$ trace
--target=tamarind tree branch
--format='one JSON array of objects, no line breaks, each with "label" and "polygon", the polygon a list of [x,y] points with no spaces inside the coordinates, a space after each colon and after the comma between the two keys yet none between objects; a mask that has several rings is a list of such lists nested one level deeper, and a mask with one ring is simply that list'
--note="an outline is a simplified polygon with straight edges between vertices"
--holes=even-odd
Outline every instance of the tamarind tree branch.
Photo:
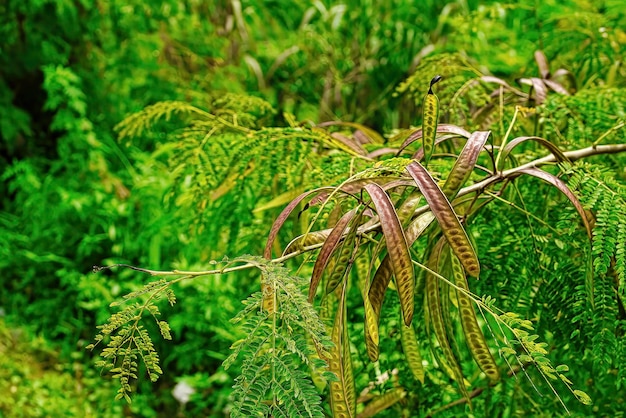
[{"label": "tamarind tree branch", "polygon": [[[518,176],[525,170],[556,162],[556,155],[550,154],[519,166],[495,173],[483,180],[461,189],[457,195],[457,197],[480,191],[496,183],[511,179]],[[227,262],[224,268],[202,271],[183,271],[179,270],[161,271],[146,269],[124,264],[117,264],[109,266],[94,266],[92,271],[96,272],[113,267],[125,267],[159,277],[168,276],[189,276],[189,278],[207,275],[220,274],[256,267],[250,263],[229,267]],[[614,154],[626,152],[626,144],[611,144],[609,145],[596,145],[581,149],[564,152],[564,154],[570,161],[574,161],[595,155]],[[271,260],[272,262],[279,263],[307,252],[318,249],[324,244],[320,243],[308,246]],[[358,235],[363,236],[379,229],[381,222],[372,222],[357,232]],[[428,204],[414,210],[413,217],[431,210]]]},{"label": "tamarind tree branch", "polygon": [[[477,397],[485,391],[489,386],[484,386],[475,389],[469,393],[467,398],[463,397],[442,406],[431,412],[426,415],[426,418],[432,418],[434,415],[444,411],[458,405],[466,404],[468,401]],[[512,376],[523,368],[517,364],[516,366],[512,367],[507,374],[508,378]],[[527,363],[523,365],[524,368],[533,363]]]}]

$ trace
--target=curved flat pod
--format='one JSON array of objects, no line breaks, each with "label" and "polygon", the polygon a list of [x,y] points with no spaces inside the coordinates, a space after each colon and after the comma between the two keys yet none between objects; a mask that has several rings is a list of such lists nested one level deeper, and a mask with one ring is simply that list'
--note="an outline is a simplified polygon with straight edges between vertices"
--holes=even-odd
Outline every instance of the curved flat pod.
[{"label": "curved flat pod", "polygon": [[440,188],[425,168],[417,162],[413,162],[406,167],[406,169],[415,181],[426,200],[437,220],[445,237],[453,251],[457,255],[468,274],[474,277],[478,277],[480,272],[480,268],[478,259],[474,249],[463,227],[457,217],[450,203]]},{"label": "curved flat pod", "polygon": [[365,189],[370,196],[378,214],[383,232],[387,245],[387,249],[393,273],[395,277],[402,310],[403,312],[405,324],[411,324],[414,311],[414,290],[415,286],[414,273],[412,262],[406,238],[393,204],[389,197],[379,185],[375,184],[365,185]]}]

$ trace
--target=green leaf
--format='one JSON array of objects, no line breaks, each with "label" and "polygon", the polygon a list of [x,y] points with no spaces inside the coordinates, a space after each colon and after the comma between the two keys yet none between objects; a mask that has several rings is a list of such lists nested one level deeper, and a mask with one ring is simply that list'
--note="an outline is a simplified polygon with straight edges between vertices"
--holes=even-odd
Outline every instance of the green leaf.
[{"label": "green leaf", "polygon": [[580,402],[586,405],[591,405],[592,401],[588,394],[583,391],[579,390],[574,390],[573,392],[574,394]]}]

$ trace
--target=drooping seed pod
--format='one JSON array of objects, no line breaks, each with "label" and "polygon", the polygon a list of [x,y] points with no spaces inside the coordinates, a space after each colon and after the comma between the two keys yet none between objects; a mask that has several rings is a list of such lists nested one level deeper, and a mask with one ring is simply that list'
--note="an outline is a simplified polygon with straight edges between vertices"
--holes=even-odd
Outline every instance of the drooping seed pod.
[{"label": "drooping seed pod", "polygon": [[431,80],[428,92],[425,96],[423,102],[423,118],[422,123],[424,158],[424,165],[427,166],[432,155],[435,143],[437,131],[439,108],[439,101],[437,97],[433,92],[432,88],[434,84],[441,80],[441,76],[437,75]]}]

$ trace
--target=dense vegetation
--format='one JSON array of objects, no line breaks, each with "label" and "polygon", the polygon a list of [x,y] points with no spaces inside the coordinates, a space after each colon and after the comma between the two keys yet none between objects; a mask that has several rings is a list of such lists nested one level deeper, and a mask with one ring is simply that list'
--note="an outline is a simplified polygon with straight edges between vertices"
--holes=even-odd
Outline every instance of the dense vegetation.
[{"label": "dense vegetation", "polygon": [[[626,13],[621,0],[535,2],[531,5],[488,1],[412,2],[406,0],[289,2],[281,0],[183,1],[9,0],[0,4],[0,336],[0,417],[87,416],[248,416],[256,412],[274,416],[526,416],[621,416],[626,398],[626,141],[623,136],[626,119]],[[190,398],[178,393],[193,388]]]}]

